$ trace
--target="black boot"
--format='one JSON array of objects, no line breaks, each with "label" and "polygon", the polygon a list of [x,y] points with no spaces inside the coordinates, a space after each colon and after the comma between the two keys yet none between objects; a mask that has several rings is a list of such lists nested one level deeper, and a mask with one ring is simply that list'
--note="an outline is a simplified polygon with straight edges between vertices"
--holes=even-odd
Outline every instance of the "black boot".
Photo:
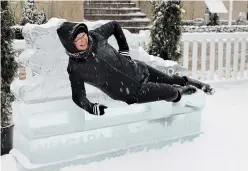
[{"label": "black boot", "polygon": [[215,92],[214,88],[213,88],[208,84],[206,84],[200,81],[193,79],[192,79],[188,77],[184,76],[185,81],[186,79],[187,85],[191,85],[199,89],[203,90],[206,94],[211,95],[213,95]]}]

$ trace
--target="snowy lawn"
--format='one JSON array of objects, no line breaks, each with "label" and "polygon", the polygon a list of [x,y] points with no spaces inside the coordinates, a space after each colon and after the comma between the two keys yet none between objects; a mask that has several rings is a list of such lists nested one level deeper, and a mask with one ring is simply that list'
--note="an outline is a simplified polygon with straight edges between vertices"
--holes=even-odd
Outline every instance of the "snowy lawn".
[{"label": "snowy lawn", "polygon": [[[169,147],[166,147],[161,150],[155,150],[147,152],[143,152],[132,154],[128,154],[122,157],[106,160],[98,163],[94,163],[87,165],[61,169],[61,171],[125,171],[129,170],[136,171],[203,171],[248,171],[248,104],[247,100],[248,96],[248,83],[242,85],[230,86],[226,85],[225,87],[218,88],[215,96],[207,96],[207,104],[203,113],[202,124],[202,128],[205,133],[192,142],[187,142],[183,144],[177,143]],[[1,156],[2,171],[16,171],[14,161],[9,155]]]}]

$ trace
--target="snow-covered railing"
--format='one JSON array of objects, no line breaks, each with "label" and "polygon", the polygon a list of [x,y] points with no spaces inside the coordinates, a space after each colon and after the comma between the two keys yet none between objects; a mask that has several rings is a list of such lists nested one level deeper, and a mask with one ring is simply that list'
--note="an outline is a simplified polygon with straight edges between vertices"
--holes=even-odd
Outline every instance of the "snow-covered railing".
[{"label": "snow-covered railing", "polygon": [[240,79],[247,78],[248,76],[245,72],[247,69],[246,58],[248,58],[248,45],[247,47],[248,39],[248,32],[237,32],[235,33],[184,33],[182,36],[182,42],[183,62],[183,66],[188,69],[191,64],[192,77],[196,78],[200,76],[200,79],[205,80],[205,79],[209,80],[224,79]]}]

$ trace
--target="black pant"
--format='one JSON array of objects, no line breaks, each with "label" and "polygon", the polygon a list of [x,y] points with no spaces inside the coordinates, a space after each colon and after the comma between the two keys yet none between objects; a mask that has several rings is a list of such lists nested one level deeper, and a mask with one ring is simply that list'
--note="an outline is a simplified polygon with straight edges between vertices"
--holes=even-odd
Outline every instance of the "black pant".
[{"label": "black pant", "polygon": [[148,79],[148,82],[143,84],[141,88],[136,97],[137,102],[135,103],[143,103],[156,101],[163,100],[170,102],[171,102],[177,98],[179,93],[177,89],[171,85],[175,84],[183,86],[187,84],[184,78],[180,76],[176,75],[172,75],[172,76],[166,74],[150,66],[147,66],[149,71],[150,75]]}]

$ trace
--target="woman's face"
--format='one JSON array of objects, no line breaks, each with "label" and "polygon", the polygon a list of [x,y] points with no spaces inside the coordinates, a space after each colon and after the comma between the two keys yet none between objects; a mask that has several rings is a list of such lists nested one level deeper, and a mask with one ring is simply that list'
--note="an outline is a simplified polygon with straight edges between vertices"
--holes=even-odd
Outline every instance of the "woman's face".
[{"label": "woman's face", "polygon": [[86,33],[82,32],[81,34],[80,32],[74,40],[74,43],[77,49],[80,50],[86,50],[88,47],[88,37]]}]

